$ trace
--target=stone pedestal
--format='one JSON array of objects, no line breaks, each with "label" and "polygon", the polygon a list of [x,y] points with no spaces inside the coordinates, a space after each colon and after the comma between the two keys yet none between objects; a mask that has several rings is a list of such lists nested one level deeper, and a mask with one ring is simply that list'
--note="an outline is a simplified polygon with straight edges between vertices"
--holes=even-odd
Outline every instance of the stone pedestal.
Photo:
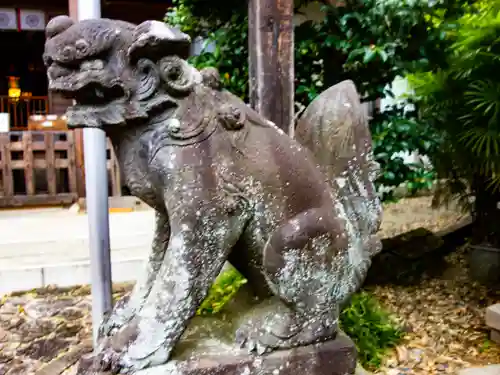
[{"label": "stone pedestal", "polygon": [[491,330],[490,336],[491,340],[497,343],[500,343],[500,303],[493,305],[489,306],[486,310],[486,317],[485,315],[486,324]]},{"label": "stone pedestal", "polygon": [[[173,351],[171,360],[167,364],[150,368],[134,373],[134,375],[354,375],[356,371],[357,352],[353,341],[343,333],[339,332],[336,339],[312,345],[286,350],[280,350],[260,356],[256,355],[250,355],[247,351],[236,346],[234,334],[237,328],[251,316],[265,306],[261,305],[256,305],[246,287],[242,287],[235,297],[226,305],[224,311],[217,315],[200,317],[194,317]],[[79,373],[75,369],[63,375],[75,375]],[[91,375],[110,375],[101,373]]]},{"label": "stone pedestal", "polygon": [[352,341],[344,335],[339,335],[338,339],[309,346],[286,350],[277,351],[263,356],[240,355],[234,355],[230,352],[226,354],[214,354],[189,360],[172,360],[168,364],[141,371],[135,375],[354,375],[356,370],[356,350]]}]

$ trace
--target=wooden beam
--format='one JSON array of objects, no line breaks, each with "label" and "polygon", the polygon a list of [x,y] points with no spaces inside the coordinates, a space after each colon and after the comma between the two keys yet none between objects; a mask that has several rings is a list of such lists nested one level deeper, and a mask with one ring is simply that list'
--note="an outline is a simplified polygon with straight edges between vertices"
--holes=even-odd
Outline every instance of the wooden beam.
[{"label": "wooden beam", "polygon": [[78,21],[78,0],[68,0],[69,16],[70,17],[75,21]]},{"label": "wooden beam", "polygon": [[294,48],[293,25],[293,0],[249,0],[249,12],[248,16],[249,28],[249,67],[250,105],[261,114],[289,134],[293,136],[294,124]]}]

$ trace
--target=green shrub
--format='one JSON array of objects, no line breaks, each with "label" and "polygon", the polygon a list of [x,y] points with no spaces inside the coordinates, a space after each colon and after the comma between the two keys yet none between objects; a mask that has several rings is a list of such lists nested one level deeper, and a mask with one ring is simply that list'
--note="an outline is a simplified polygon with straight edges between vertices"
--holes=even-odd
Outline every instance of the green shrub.
[{"label": "green shrub", "polygon": [[437,141],[433,131],[429,130],[417,121],[416,110],[408,108],[410,103],[399,103],[386,108],[384,112],[376,111],[370,124],[372,133],[374,157],[380,165],[382,172],[375,184],[383,187],[387,190],[381,192],[384,201],[394,200],[394,190],[401,185],[406,185],[408,192],[413,195],[423,190],[430,190],[436,177],[434,171],[420,163],[408,163],[400,156],[394,154],[410,151],[416,151],[421,155],[426,155],[435,148]]},{"label": "green shrub", "polygon": [[207,297],[198,309],[197,314],[200,315],[209,315],[218,313],[222,308],[234,295],[241,286],[247,282],[245,278],[237,271],[233,267],[220,274],[212,286]]},{"label": "green shrub", "polygon": [[395,346],[402,337],[403,333],[397,325],[391,318],[390,314],[381,307],[375,297],[368,293],[363,291],[353,296],[350,306],[343,310],[340,317],[340,325],[342,329],[356,344],[358,351],[358,358],[362,365],[372,369],[380,366],[383,356],[389,348]]},{"label": "green shrub", "polygon": [[[366,292],[361,292],[353,296],[349,306],[341,312],[340,322],[341,329],[355,342],[358,350],[358,357],[363,366],[370,368],[375,368],[379,366],[382,358],[387,349],[395,345],[402,336],[402,332],[391,319],[389,314],[381,307],[375,298]],[[219,276],[211,288],[209,294],[198,310],[198,315],[209,315],[218,313],[222,308],[234,295],[241,286],[246,283],[246,279],[234,268],[230,268]]]}]

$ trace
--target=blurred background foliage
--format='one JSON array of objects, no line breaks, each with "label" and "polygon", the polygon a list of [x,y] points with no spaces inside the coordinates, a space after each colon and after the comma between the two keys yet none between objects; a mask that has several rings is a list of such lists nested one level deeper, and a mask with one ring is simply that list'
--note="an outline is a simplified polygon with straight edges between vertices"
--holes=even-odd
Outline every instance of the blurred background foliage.
[{"label": "blurred background foliage", "polygon": [[[321,7],[324,17],[319,21],[306,21],[295,27],[295,98],[298,110],[305,108],[321,91],[347,78],[354,81],[364,100],[370,102],[393,96],[391,85],[395,78],[404,76],[409,73],[435,70],[442,67],[447,60],[449,23],[464,13],[469,3],[457,0],[428,2],[421,0],[347,0],[342,6],[334,7],[325,2]],[[248,100],[248,39],[247,2],[194,0],[174,0],[174,6],[165,17],[166,22],[175,25],[193,37],[201,36],[215,45],[214,51],[204,50],[200,55],[191,57],[191,63],[198,67],[214,66],[218,68],[226,88],[244,100]],[[396,152],[417,152],[425,154],[436,145],[434,134],[430,127],[420,125],[414,118],[414,111],[406,111],[400,106],[383,113],[375,108],[370,124],[375,143],[375,155],[384,172],[376,183],[380,187],[384,186],[383,199],[393,199],[393,189],[404,183],[412,194],[431,186],[435,178],[434,173],[421,163],[414,165],[408,163]],[[296,1],[296,13],[300,14],[309,1]]]},{"label": "blurred background foliage", "polygon": [[500,184],[500,78],[495,74],[500,68],[500,0],[478,2],[468,7],[466,12],[450,27],[447,38],[453,43],[446,49],[446,63],[436,70],[420,72],[410,76],[409,80],[414,88],[419,109],[419,118],[422,123],[426,123],[439,139],[439,147],[434,148],[430,155],[437,174],[442,180],[435,197],[435,204],[447,203],[453,198],[458,198],[465,208],[471,209],[476,221],[474,242],[500,247],[499,229],[497,223],[499,219]]}]

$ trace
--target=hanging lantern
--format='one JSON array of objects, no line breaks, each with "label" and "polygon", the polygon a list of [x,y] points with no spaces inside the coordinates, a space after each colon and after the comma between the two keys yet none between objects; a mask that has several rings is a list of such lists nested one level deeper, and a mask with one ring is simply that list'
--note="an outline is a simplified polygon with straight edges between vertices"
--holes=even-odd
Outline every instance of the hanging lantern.
[{"label": "hanging lantern", "polygon": [[21,90],[19,86],[19,77],[11,76],[9,76],[8,93],[9,98],[13,100],[18,100],[21,95]]}]

